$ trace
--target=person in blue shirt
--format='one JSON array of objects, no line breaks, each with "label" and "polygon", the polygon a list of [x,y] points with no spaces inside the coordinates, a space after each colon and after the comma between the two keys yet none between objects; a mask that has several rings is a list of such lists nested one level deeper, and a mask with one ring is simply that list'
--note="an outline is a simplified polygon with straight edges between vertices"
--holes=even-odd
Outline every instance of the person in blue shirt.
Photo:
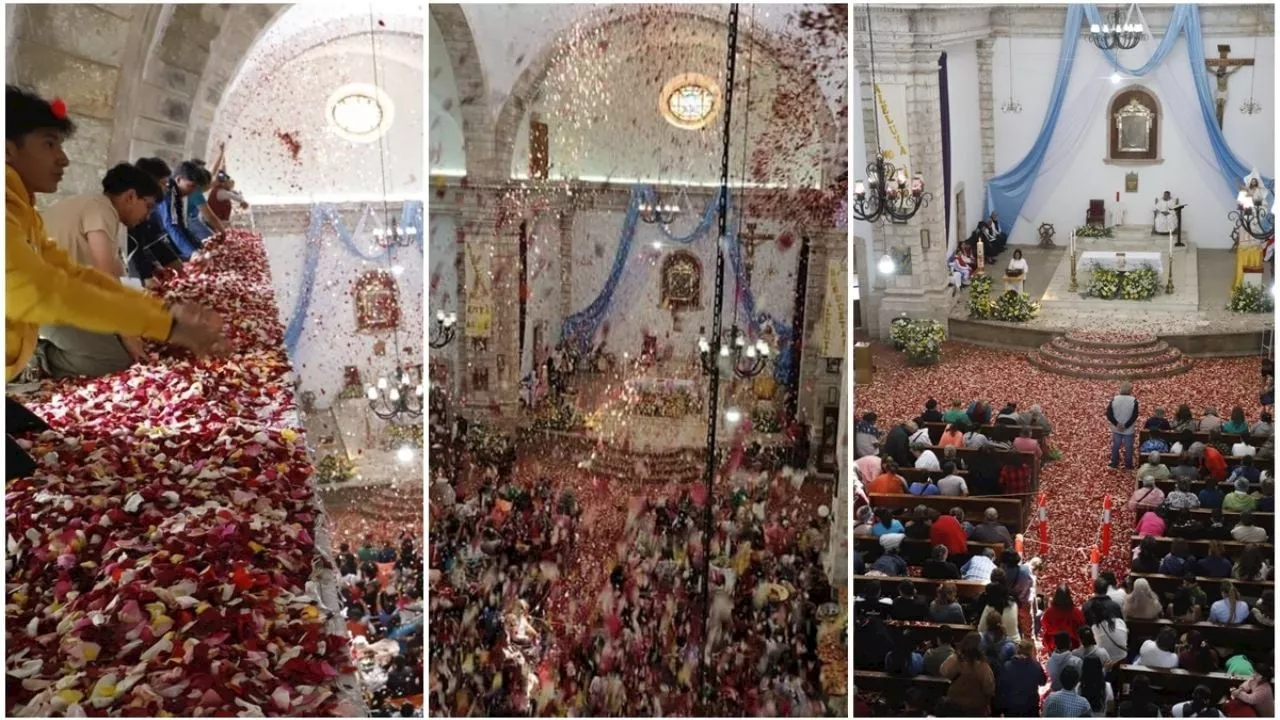
[{"label": "person in blue shirt", "polygon": [[1166,554],[1159,565],[1159,574],[1175,576],[1182,576],[1187,568],[1194,567],[1196,559],[1190,553],[1187,541],[1181,538],[1176,538],[1172,541],[1170,553]]},{"label": "person in blue shirt", "polygon": [[1241,458],[1240,464],[1236,467],[1228,478],[1228,482],[1234,482],[1237,477],[1244,477],[1251,483],[1259,483],[1261,472],[1259,468],[1254,465],[1253,457],[1247,455]]},{"label": "person in blue shirt", "polygon": [[1145,421],[1144,426],[1144,430],[1160,430],[1162,431],[1171,429],[1171,425],[1165,415],[1165,410],[1162,406],[1154,409],[1154,414]]},{"label": "person in blue shirt", "polygon": [[1039,697],[1039,688],[1048,682],[1043,666],[1035,660],[1033,639],[1025,637],[1017,644],[1015,656],[1004,663],[997,678],[997,689],[993,707],[997,713],[1002,713],[1007,717],[1034,717],[1038,715]]},{"label": "person in blue shirt", "polygon": [[1226,556],[1224,548],[1221,541],[1214,540],[1209,542],[1208,551],[1208,556],[1199,560],[1196,564],[1196,571],[1199,577],[1222,578],[1230,577],[1232,569],[1232,560]]},{"label": "person in blue shirt", "polygon": [[1260,487],[1260,495],[1258,498],[1255,509],[1256,512],[1274,512],[1274,484],[1270,478],[1262,481]]},{"label": "person in blue shirt", "polygon": [[1224,497],[1223,492],[1219,489],[1217,481],[1206,472],[1202,474],[1205,485],[1204,489],[1199,491],[1198,496],[1200,503],[1200,507],[1208,509],[1221,509]]},{"label": "person in blue shirt", "polygon": [[881,507],[876,509],[875,513],[878,521],[872,526],[872,536],[878,538],[885,534],[903,534],[905,531],[901,522],[892,516],[890,509]]},{"label": "person in blue shirt", "polygon": [[908,488],[908,492],[913,495],[922,496],[929,496],[940,495],[940,490],[931,476],[926,476],[923,481],[919,480],[913,481]]},{"label": "person in blue shirt", "polygon": [[908,566],[906,562],[898,553],[897,547],[890,547],[872,564],[871,569],[892,577],[903,577],[907,576]]},{"label": "person in blue shirt", "polygon": [[1062,689],[1050,693],[1044,703],[1042,716],[1047,718],[1070,717],[1092,717],[1092,709],[1090,703],[1076,692],[1076,688],[1081,676],[1081,671],[1074,666],[1068,666],[1063,668],[1059,678]]},{"label": "person in blue shirt", "polygon": [[201,184],[207,171],[189,160],[180,164],[170,180],[164,196],[154,209],[154,215],[170,239],[182,260],[187,261],[201,246],[201,242],[188,230],[185,198]]},{"label": "person in blue shirt", "polygon": [[1221,586],[1222,599],[1214,602],[1210,608],[1209,617],[1210,622],[1227,625],[1235,625],[1242,624],[1250,619],[1250,610],[1248,604],[1241,599],[1232,581],[1224,581]]},{"label": "person in blue shirt", "polygon": [[913,634],[908,630],[903,630],[898,636],[893,649],[885,656],[885,670],[891,675],[902,677],[914,677],[923,673],[924,668],[923,655],[916,650],[916,644]]}]

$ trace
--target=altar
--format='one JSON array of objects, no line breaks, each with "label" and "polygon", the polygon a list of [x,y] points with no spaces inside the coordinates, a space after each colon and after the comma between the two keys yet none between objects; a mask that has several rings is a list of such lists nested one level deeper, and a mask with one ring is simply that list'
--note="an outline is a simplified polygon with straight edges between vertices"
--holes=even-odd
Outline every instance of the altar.
[{"label": "altar", "polygon": [[676,418],[701,412],[702,404],[697,387],[693,380],[685,378],[667,378],[641,377],[627,380],[624,385],[626,396],[631,410],[634,414],[649,417]]},{"label": "altar", "polygon": [[1083,252],[1079,256],[1079,269],[1090,270],[1095,264],[1105,269],[1120,271],[1130,271],[1148,265],[1156,271],[1158,276],[1163,276],[1163,254],[1159,252],[1141,251],[1130,251],[1092,250]]}]

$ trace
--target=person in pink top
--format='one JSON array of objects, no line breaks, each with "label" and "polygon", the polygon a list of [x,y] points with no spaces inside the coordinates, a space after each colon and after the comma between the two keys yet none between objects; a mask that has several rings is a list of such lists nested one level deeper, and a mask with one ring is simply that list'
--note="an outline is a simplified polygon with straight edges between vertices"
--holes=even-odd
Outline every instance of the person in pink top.
[{"label": "person in pink top", "polygon": [[1158,508],[1154,510],[1148,510],[1143,513],[1136,527],[1136,531],[1137,535],[1142,536],[1150,535],[1159,537],[1163,537],[1167,525],[1162,508]]},{"label": "person in pink top", "polygon": [[1164,492],[1158,488],[1154,477],[1148,475],[1142,477],[1142,487],[1135,490],[1127,505],[1131,512],[1137,513],[1141,510],[1153,509],[1160,506],[1164,500]]},{"label": "person in pink top", "polygon": [[1256,663],[1255,668],[1255,674],[1242,684],[1233,690],[1230,695],[1232,702],[1228,704],[1228,708],[1236,701],[1242,702],[1252,708],[1259,717],[1275,717],[1275,712],[1273,691],[1270,678],[1272,669],[1265,663]]},{"label": "person in pink top", "polygon": [[1023,425],[1018,437],[1013,440],[1013,448],[1018,451],[1026,451],[1034,453],[1037,463],[1042,459],[1043,450],[1039,442],[1032,438],[1031,434],[1031,430],[1029,426]]},{"label": "person in pink top", "polygon": [[856,460],[854,464],[860,478],[864,486],[869,484],[882,473],[882,459],[877,455],[873,454],[864,456]]}]

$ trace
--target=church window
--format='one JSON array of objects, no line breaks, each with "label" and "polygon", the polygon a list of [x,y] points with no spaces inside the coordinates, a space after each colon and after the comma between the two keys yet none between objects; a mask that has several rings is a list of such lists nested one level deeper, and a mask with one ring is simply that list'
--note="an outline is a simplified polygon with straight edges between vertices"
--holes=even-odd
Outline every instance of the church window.
[{"label": "church window", "polygon": [[383,135],[390,126],[393,114],[391,101],[385,92],[375,86],[362,84],[350,84],[336,90],[329,99],[327,115],[331,128],[340,136],[351,141],[366,143],[373,142]]},{"label": "church window", "polygon": [[1155,161],[1159,159],[1159,147],[1161,118],[1158,103],[1154,95],[1141,87],[1132,87],[1119,92],[1112,100],[1109,106],[1108,123],[1109,150],[1108,159],[1115,161]]},{"label": "church window", "polygon": [[666,120],[677,127],[690,130],[697,130],[709,124],[717,112],[720,100],[719,88],[707,77],[694,73],[686,73],[671,79],[663,88],[659,98],[660,110]]}]

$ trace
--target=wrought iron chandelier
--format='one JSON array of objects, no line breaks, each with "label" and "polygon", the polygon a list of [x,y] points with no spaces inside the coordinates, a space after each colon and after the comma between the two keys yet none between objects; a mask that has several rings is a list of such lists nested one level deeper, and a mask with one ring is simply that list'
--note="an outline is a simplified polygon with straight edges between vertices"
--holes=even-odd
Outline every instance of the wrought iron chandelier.
[{"label": "wrought iron chandelier", "polygon": [[417,235],[417,229],[412,226],[401,228],[396,219],[392,216],[387,227],[373,229],[373,236],[375,241],[381,248],[388,249],[394,247],[408,247],[416,241]]},{"label": "wrought iron chandelier", "polygon": [[1228,218],[1233,222],[1236,229],[1245,231],[1252,237],[1259,240],[1266,240],[1274,235],[1275,205],[1269,211],[1262,202],[1257,200],[1243,188],[1237,195],[1237,208],[1228,213]]},{"label": "wrought iron chandelier", "polygon": [[423,407],[424,387],[421,381],[421,366],[416,366],[418,376],[416,382],[410,371],[416,368],[406,369],[398,364],[390,377],[382,376],[378,377],[375,383],[366,389],[366,395],[372,412],[383,420],[392,420],[404,416],[417,418],[422,415]]},{"label": "wrought iron chandelier", "polygon": [[[858,221],[875,222],[886,216],[893,222],[906,222],[916,214],[921,207],[927,206],[931,196],[924,191],[925,185],[920,173],[909,179],[905,169],[895,168],[886,158],[880,144],[877,119],[873,126],[877,149],[875,160],[867,165],[867,180],[854,182],[853,216]],[[871,83],[873,89],[877,87],[875,76],[874,35],[871,24],[871,12],[869,4],[866,9],[870,57]]]},{"label": "wrought iron chandelier", "polygon": [[1007,45],[1008,51],[1009,93],[1009,97],[1001,107],[1002,114],[1020,114],[1022,111],[1022,105],[1015,100],[1013,89],[1013,72],[1015,67],[1012,57],[1012,36],[1009,36]]},{"label": "wrought iron chandelier", "polygon": [[687,198],[682,187],[672,203],[663,203],[655,187],[653,191],[653,202],[641,201],[638,206],[639,217],[644,222],[650,224],[661,224],[666,225],[672,223],[683,210],[682,202],[687,205]]},{"label": "wrought iron chandelier", "polygon": [[429,346],[433,349],[439,349],[445,347],[456,339],[457,325],[457,313],[447,313],[438,310],[435,317],[435,331],[429,339]]},{"label": "wrought iron chandelier", "polygon": [[698,342],[699,356],[704,374],[712,374],[722,360],[731,360],[734,373],[739,378],[748,378],[758,376],[766,368],[772,349],[762,337],[752,342],[735,323],[730,330],[728,343],[718,341],[713,344],[705,335],[705,328],[701,328]]},{"label": "wrought iron chandelier", "polygon": [[[1251,76],[1250,96],[1240,105],[1240,113],[1252,116],[1262,112],[1262,106],[1254,100],[1254,82],[1256,79],[1256,70],[1251,68],[1250,72]],[[1257,39],[1255,36],[1254,41],[1254,57],[1257,57]]]},{"label": "wrought iron chandelier", "polygon": [[[1098,48],[1104,50],[1128,50],[1137,47],[1143,39],[1144,30],[1141,23],[1130,23],[1127,18],[1122,22],[1120,9],[1116,8],[1111,15],[1109,23],[1104,21],[1103,25],[1092,24],[1090,28],[1091,39]],[[1132,5],[1129,12],[1132,13]]]}]

